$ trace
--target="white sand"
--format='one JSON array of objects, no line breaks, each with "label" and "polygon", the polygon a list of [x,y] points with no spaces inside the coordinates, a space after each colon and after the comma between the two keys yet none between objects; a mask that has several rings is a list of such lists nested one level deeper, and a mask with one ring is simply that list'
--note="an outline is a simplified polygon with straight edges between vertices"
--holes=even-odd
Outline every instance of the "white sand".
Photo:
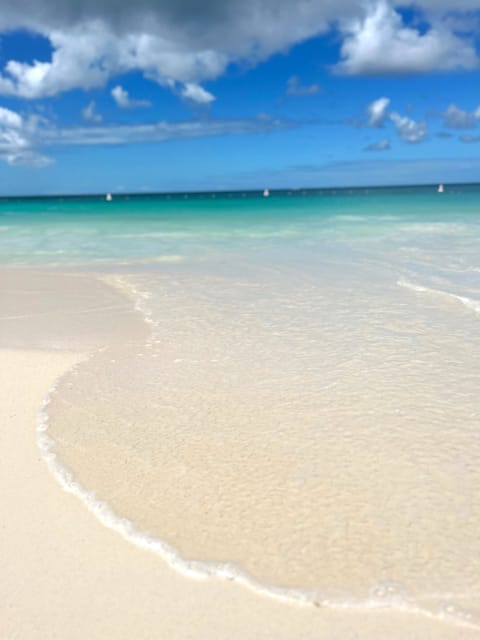
[{"label": "white sand", "polygon": [[2,457],[0,472],[0,640],[63,639],[179,639],[304,640],[324,638],[352,639],[467,639],[480,637],[479,632],[413,615],[385,611],[357,613],[288,605],[263,598],[238,585],[219,580],[195,581],[179,576],[154,555],[131,545],[115,533],[103,527],[85,508],[79,500],[63,491],[49,472],[36,444],[35,426],[41,401],[56,378],[80,358],[71,353],[3,349],[0,353],[0,449]]}]

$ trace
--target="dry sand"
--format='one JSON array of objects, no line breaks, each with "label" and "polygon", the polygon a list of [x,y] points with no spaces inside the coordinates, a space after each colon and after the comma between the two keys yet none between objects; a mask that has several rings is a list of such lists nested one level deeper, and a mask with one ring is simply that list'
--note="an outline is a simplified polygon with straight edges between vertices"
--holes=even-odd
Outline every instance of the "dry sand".
[{"label": "dry sand", "polygon": [[[218,579],[194,580],[179,575],[158,557],[127,542],[116,533],[102,526],[77,498],[64,492],[49,471],[36,444],[35,427],[41,402],[56,379],[84,355],[80,352],[65,351],[25,348],[0,350],[0,449],[2,456],[0,474],[0,640],[23,639],[147,639],[158,638],[179,639],[277,640],[342,639],[411,639],[460,640],[480,637],[480,632],[420,616],[386,610],[357,612],[291,605],[262,597],[237,584]],[[19,280],[11,274],[8,290],[25,289],[25,273]],[[35,334],[35,314],[27,309],[23,315],[31,319],[31,336]],[[2,332],[2,345],[8,343],[9,330]]]}]

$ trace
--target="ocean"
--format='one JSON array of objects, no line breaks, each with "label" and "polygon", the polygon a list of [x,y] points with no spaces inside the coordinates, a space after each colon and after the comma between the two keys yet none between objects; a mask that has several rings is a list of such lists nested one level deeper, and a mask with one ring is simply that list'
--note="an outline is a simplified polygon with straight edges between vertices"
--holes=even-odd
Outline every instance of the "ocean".
[{"label": "ocean", "polygon": [[[443,619],[448,623],[480,628],[480,396],[480,185],[447,185],[442,195],[433,187],[278,191],[265,198],[260,192],[177,194],[76,198],[5,199],[0,201],[0,258],[2,266],[93,278],[121,293],[142,320],[144,328],[101,347],[60,380],[44,405],[38,439],[48,462],[66,489],[76,492],[101,520],[137,544],[148,547],[189,576],[222,576],[274,597],[317,606],[394,609]],[[114,306],[104,312],[112,327],[121,322]]]}]

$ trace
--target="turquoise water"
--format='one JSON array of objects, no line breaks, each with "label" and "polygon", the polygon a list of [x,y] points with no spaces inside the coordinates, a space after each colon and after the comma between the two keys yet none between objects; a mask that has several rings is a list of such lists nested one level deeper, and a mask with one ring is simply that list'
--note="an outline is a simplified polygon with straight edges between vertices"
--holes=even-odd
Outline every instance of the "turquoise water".
[{"label": "turquoise water", "polygon": [[2,263],[21,265],[76,265],[215,260],[239,252],[248,252],[251,258],[284,255],[313,250],[327,252],[358,249],[362,245],[380,241],[390,248],[406,243],[435,242],[440,249],[454,241],[462,243],[461,249],[468,253],[476,250],[475,240],[480,224],[480,187],[448,187],[443,195],[437,194],[434,187],[306,192],[275,192],[267,199],[257,193],[203,194],[187,194],[156,196],[118,197],[108,204],[102,197],[0,200],[0,259]]}]

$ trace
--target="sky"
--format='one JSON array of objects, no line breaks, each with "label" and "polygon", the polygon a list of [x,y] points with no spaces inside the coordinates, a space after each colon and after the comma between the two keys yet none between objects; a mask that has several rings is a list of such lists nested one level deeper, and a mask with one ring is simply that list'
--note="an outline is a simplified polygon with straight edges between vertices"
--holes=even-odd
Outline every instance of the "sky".
[{"label": "sky", "polygon": [[358,186],[480,181],[480,0],[419,0],[415,3],[375,0],[135,0],[2,0],[0,7],[0,195],[17,195]]}]

